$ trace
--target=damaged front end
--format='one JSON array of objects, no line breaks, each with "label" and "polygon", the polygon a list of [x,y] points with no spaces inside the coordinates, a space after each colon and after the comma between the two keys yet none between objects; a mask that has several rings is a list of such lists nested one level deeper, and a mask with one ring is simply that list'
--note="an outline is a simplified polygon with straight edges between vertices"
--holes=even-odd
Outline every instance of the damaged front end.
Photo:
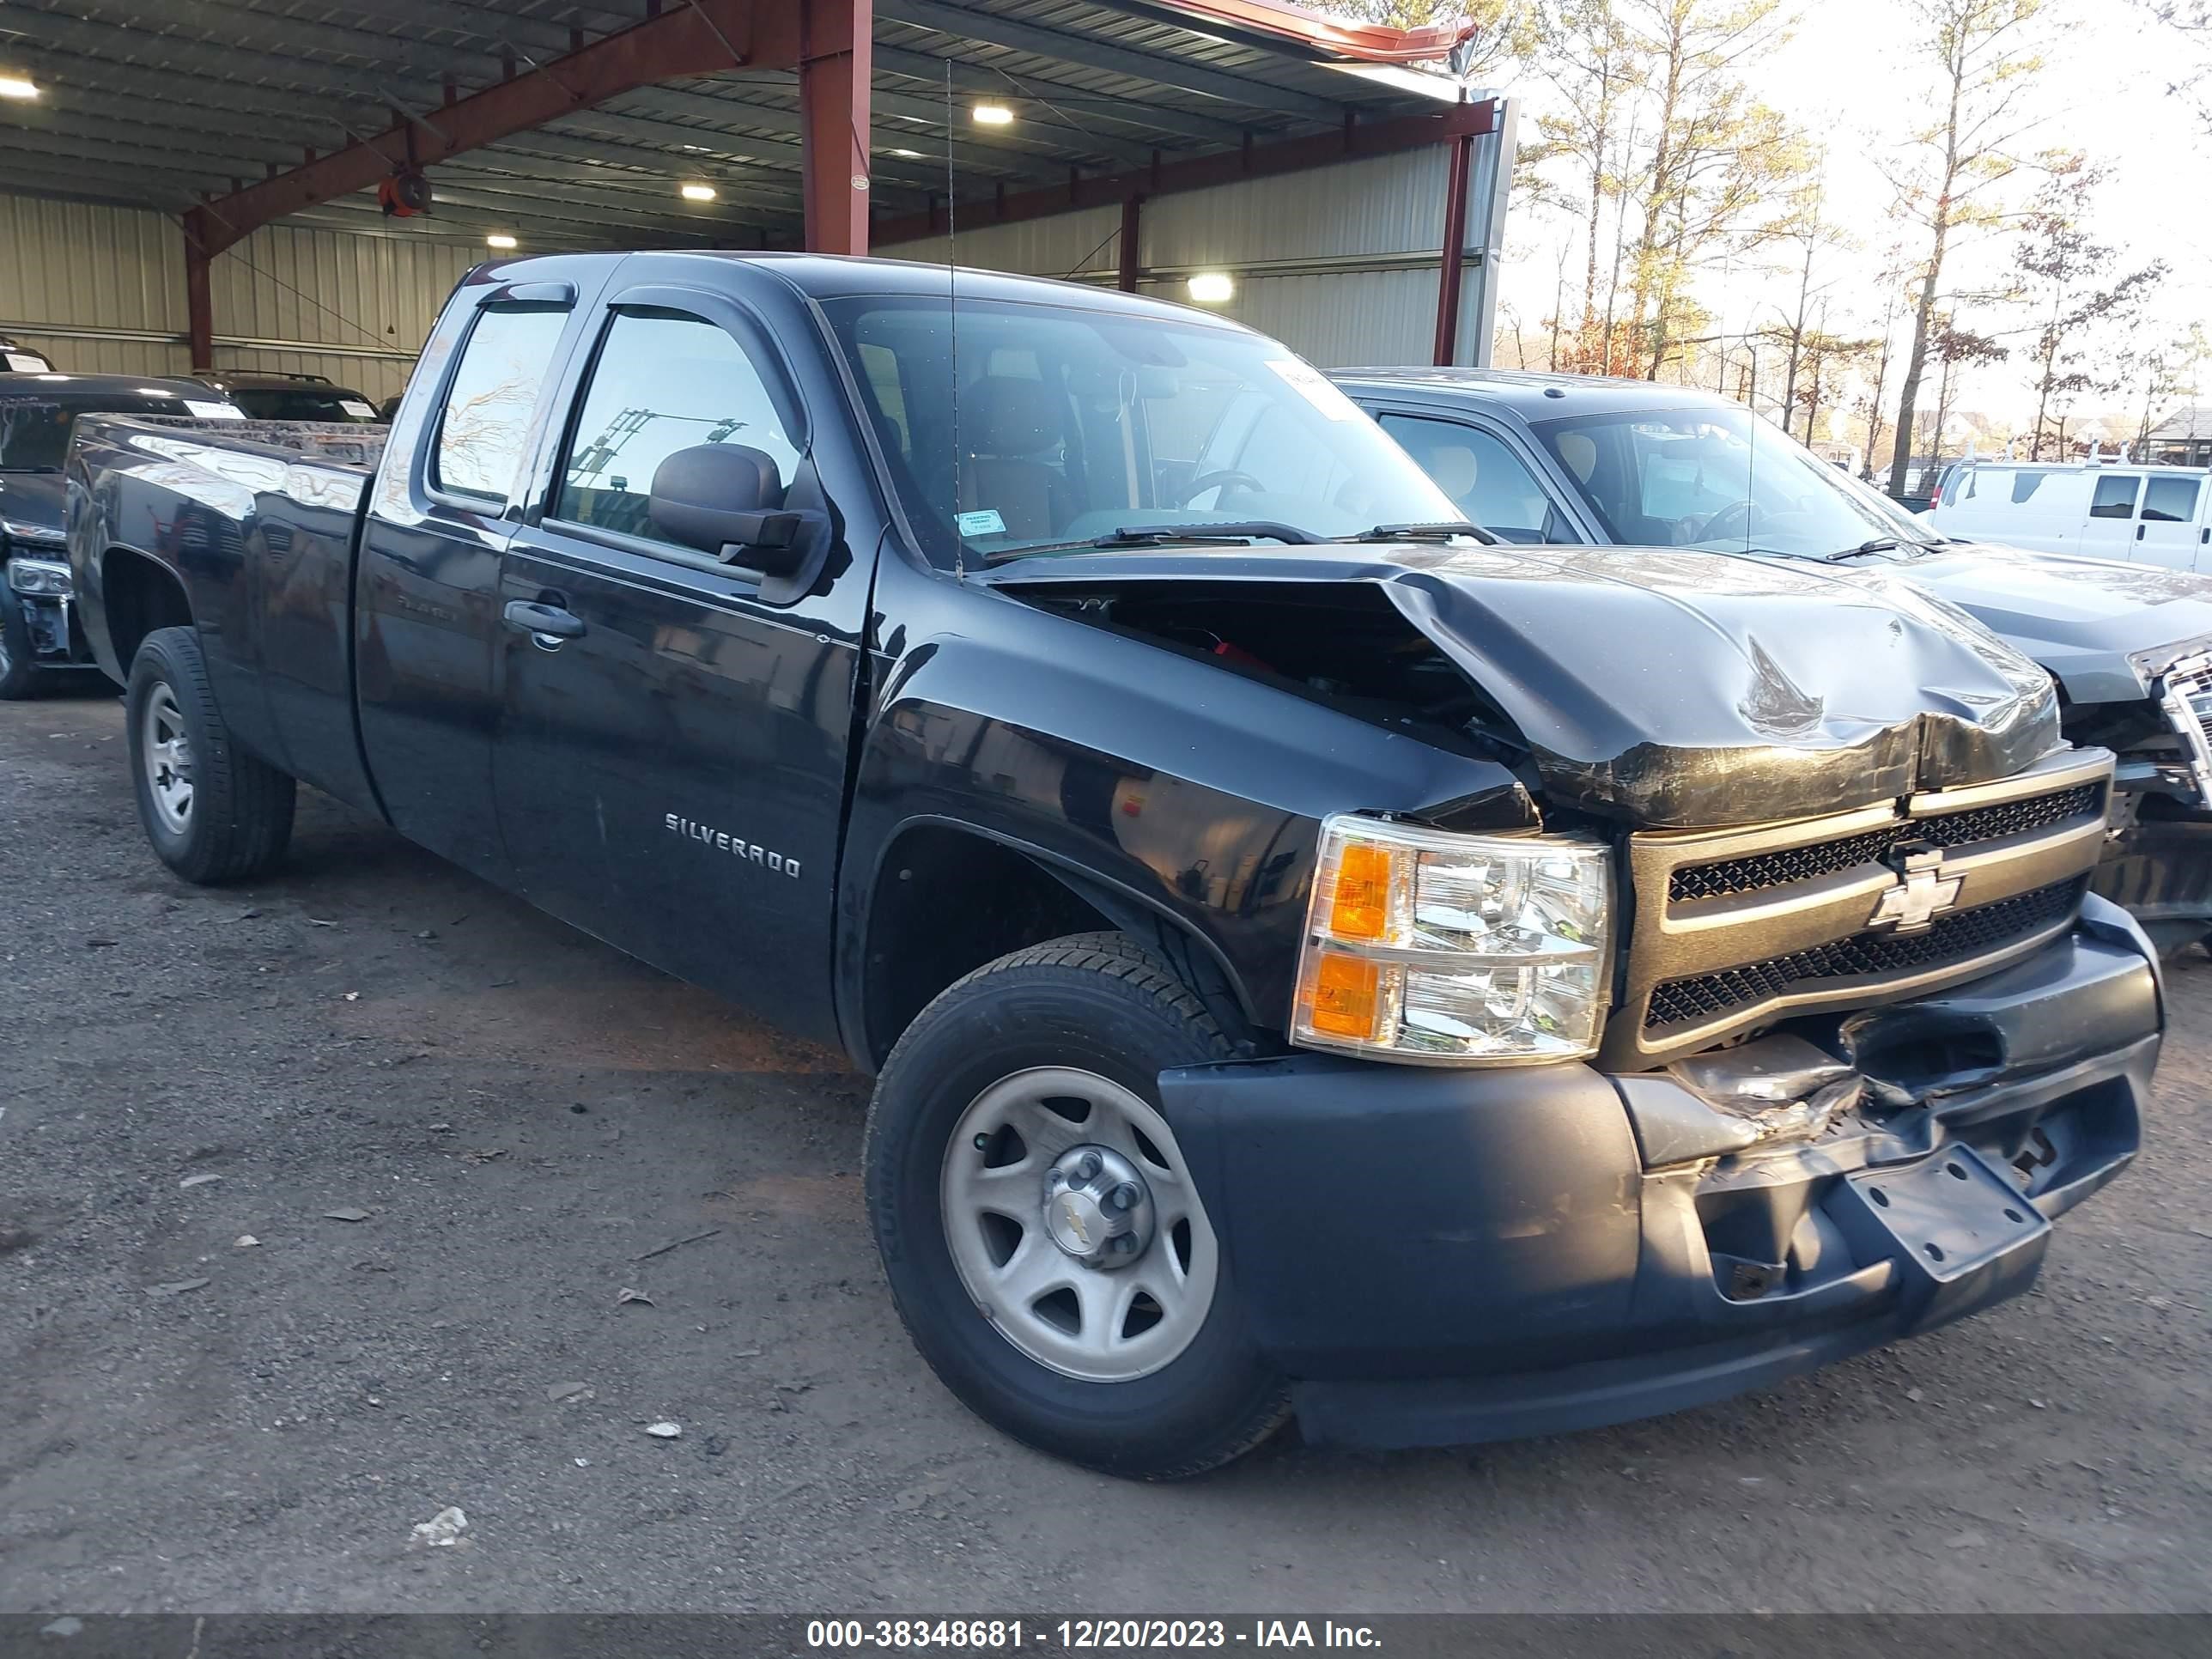
[{"label": "damaged front end", "polygon": [[1048,556],[1012,561],[980,580],[1098,623],[1214,655],[1232,670],[1266,672],[1390,725],[1453,729],[1518,760],[1547,803],[1640,828],[1717,827],[1811,817],[1899,796],[2009,777],[2060,744],[2057,700],[2048,676],[1957,611],[1911,588],[1814,568],[1757,563],[1692,550],[1414,545],[1383,548],[1322,546]]}]

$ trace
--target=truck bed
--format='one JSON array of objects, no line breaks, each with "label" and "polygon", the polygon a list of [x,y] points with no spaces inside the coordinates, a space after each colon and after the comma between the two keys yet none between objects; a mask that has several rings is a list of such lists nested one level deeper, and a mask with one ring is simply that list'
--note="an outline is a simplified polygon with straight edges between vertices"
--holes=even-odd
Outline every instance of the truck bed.
[{"label": "truck bed", "polygon": [[[75,424],[70,459],[72,560],[100,665],[119,682],[130,665],[101,647],[108,595],[127,589],[131,557],[166,569],[208,640],[210,680],[239,741],[274,764],[356,805],[374,806],[353,727],[353,568],[361,517],[389,428],[340,423],[86,415]],[[124,588],[110,583],[108,561],[119,560]]]}]

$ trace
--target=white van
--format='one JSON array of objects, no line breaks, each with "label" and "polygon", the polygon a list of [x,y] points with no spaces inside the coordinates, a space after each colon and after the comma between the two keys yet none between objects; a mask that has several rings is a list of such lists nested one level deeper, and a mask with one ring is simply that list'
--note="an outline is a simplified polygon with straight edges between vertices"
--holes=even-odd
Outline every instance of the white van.
[{"label": "white van", "polygon": [[2044,464],[1976,459],[1953,467],[1926,519],[1937,532],[1950,538],[2212,573],[2212,469],[2106,463]]}]

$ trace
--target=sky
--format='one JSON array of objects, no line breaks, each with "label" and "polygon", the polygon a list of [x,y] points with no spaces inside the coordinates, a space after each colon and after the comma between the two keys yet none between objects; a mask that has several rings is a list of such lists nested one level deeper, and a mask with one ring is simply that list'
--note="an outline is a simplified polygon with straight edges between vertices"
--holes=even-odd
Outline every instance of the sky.
[{"label": "sky", "polygon": [[[2112,166],[2092,226],[2100,240],[2119,248],[2119,270],[2164,258],[2172,270],[2153,303],[2151,328],[2160,336],[2179,334],[2194,319],[2212,325],[2212,143],[2187,101],[2166,95],[2180,52],[2176,41],[2130,0],[2049,0],[2042,88],[2047,112],[2038,147],[2080,149]],[[1801,0],[1802,21],[1794,37],[1764,62],[1753,77],[1755,94],[1826,142],[1829,216],[1853,228],[1870,251],[1836,262],[1835,304],[1878,323],[1880,301],[1870,301],[1873,252],[1890,234],[1892,196],[1875,162],[1925,121],[1923,76],[1912,66],[1903,0]],[[1511,212],[1502,296],[1530,328],[1552,308],[1557,246],[1565,228],[1532,211]],[[1741,268],[1703,280],[1698,292],[1732,329],[1772,319],[1774,301],[1795,302],[1795,278]],[[1965,385],[1960,407],[2032,416],[2027,371],[2015,361],[1978,372]],[[1530,75],[1507,88],[1522,98],[1525,143],[1551,89]],[[1967,254],[1990,268],[2010,264],[2009,236]],[[2125,403],[2087,398],[2083,408]]]}]

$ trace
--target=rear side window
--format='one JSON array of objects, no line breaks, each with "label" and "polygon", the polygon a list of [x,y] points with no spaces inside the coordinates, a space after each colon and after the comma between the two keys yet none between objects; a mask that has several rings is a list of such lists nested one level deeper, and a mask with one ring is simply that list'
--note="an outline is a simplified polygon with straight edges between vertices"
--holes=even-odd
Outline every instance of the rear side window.
[{"label": "rear side window", "polygon": [[2166,522],[2193,522],[2196,514],[2200,481],[2192,477],[2163,477],[2149,479],[2140,515],[2144,520]]},{"label": "rear side window", "polygon": [[433,460],[434,482],[445,491],[505,501],[522,461],[533,410],[568,318],[566,309],[484,307],[471,330],[447,391]]},{"label": "rear side window", "polygon": [[2089,515],[2096,519],[2127,519],[2134,515],[2137,492],[2142,481],[2139,476],[2107,476],[2099,477]]}]

